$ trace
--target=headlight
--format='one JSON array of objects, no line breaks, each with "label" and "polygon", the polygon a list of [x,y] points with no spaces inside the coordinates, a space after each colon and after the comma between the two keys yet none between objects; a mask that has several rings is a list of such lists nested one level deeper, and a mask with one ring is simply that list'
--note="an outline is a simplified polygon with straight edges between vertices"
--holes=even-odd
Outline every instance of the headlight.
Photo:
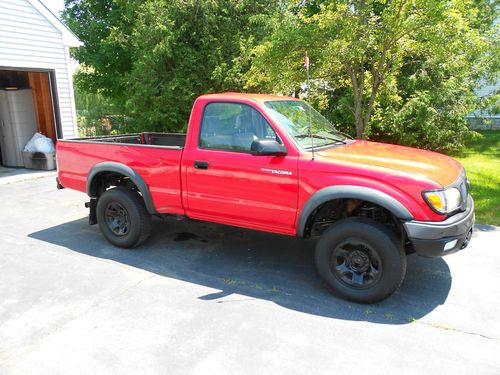
[{"label": "headlight", "polygon": [[456,188],[449,188],[444,190],[424,191],[423,196],[426,201],[432,209],[441,214],[449,213],[454,211],[460,206],[461,200],[461,195],[460,191]]}]

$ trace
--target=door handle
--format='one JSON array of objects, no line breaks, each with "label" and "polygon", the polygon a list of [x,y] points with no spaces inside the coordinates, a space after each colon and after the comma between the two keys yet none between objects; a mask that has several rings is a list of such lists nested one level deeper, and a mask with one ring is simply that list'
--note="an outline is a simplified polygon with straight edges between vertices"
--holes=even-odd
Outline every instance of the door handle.
[{"label": "door handle", "polygon": [[205,161],[195,161],[194,163],[194,167],[197,169],[204,169],[204,170],[208,169],[209,165],[209,163]]}]

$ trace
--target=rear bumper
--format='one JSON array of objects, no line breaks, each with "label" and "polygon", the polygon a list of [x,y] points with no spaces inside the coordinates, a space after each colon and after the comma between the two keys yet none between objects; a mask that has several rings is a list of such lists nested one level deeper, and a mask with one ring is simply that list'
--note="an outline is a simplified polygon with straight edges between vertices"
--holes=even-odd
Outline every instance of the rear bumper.
[{"label": "rear bumper", "polygon": [[456,214],[441,222],[433,222],[411,221],[404,223],[405,228],[409,239],[412,243],[417,254],[427,257],[440,257],[454,253],[465,248],[468,244],[472,235],[473,227],[475,219],[474,208],[474,203],[472,197],[468,195],[466,210]]}]

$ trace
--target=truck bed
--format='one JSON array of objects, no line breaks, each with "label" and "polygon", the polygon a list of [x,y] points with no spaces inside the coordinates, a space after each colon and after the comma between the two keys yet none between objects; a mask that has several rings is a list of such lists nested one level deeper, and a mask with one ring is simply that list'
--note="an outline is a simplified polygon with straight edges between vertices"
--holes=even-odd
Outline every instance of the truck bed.
[{"label": "truck bed", "polygon": [[68,141],[78,141],[96,143],[116,143],[134,145],[146,145],[166,147],[183,148],[186,140],[186,133],[167,133],[141,132],[143,133],[138,133],[118,135],[87,137],[71,139]]},{"label": "truck bed", "polygon": [[58,176],[62,186],[83,192],[87,192],[87,178],[92,168],[101,163],[116,163],[131,167],[140,175],[150,190],[155,208],[158,213],[169,213],[180,214],[184,213],[181,196],[181,190],[180,167],[186,138],[186,134],[164,133],[146,133],[79,138],[73,139],[59,139],[56,145],[56,155],[58,163]]}]

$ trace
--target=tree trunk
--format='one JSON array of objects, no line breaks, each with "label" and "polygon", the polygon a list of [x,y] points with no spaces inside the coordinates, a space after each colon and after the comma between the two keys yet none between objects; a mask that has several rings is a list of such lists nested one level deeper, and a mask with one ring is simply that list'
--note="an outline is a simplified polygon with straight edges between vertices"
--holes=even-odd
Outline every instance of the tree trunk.
[{"label": "tree trunk", "polygon": [[364,128],[365,128],[363,120],[362,111],[362,107],[361,103],[356,103],[355,106],[355,118],[356,138],[359,139],[364,139]]},{"label": "tree trunk", "polygon": [[[353,92],[354,96],[354,114],[355,118],[356,138],[359,139],[364,139],[364,130],[365,126],[363,119],[363,89],[361,85],[358,85],[356,80],[356,84],[352,85],[354,86]],[[353,80],[355,79],[353,76]]]},{"label": "tree trunk", "polygon": [[355,65],[349,67],[348,70],[350,74],[353,88],[354,104],[354,113],[355,119],[356,137],[358,139],[363,139],[364,137],[363,105],[364,76],[364,71],[358,67],[358,64],[353,64]]}]

